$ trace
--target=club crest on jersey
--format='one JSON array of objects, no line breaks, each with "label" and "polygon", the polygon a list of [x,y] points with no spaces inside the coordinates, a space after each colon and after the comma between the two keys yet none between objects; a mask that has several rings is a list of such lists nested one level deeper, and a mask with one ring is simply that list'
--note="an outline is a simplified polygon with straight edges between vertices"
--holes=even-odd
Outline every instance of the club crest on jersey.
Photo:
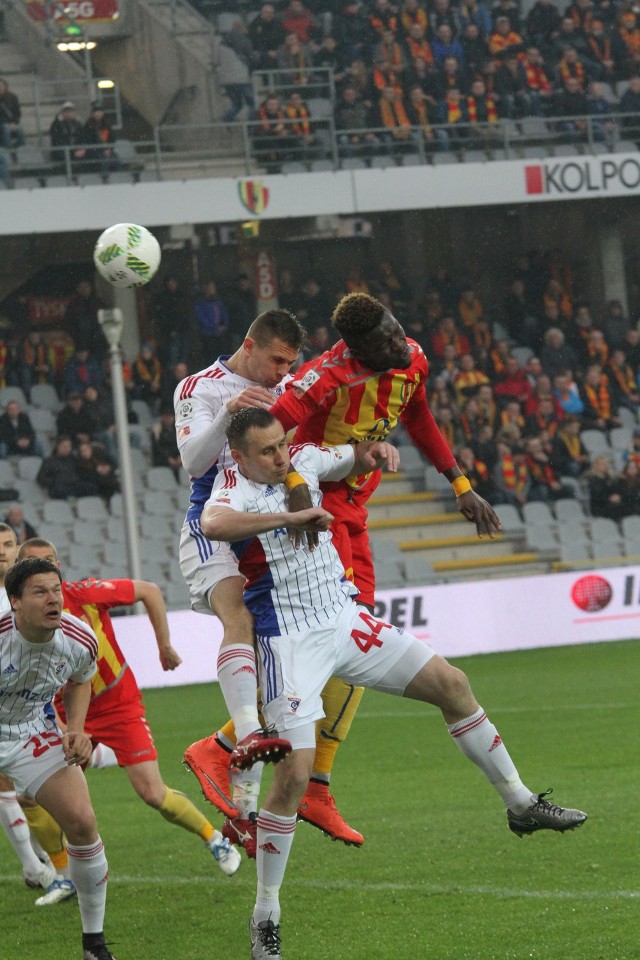
[{"label": "club crest on jersey", "polygon": [[320,378],[319,373],[314,370],[309,370],[303,377],[303,378],[295,383],[295,386],[303,392],[305,392],[313,386]]},{"label": "club crest on jersey", "polygon": [[187,419],[193,414],[194,408],[193,404],[191,400],[186,400],[181,402],[178,408],[177,414],[179,418]]},{"label": "club crest on jersey", "polygon": [[289,704],[291,712],[294,713],[297,711],[301,703],[301,698],[296,698],[288,697]]},{"label": "club crest on jersey", "polygon": [[66,665],[66,660],[59,660],[54,666],[54,674],[58,678],[63,671]]}]

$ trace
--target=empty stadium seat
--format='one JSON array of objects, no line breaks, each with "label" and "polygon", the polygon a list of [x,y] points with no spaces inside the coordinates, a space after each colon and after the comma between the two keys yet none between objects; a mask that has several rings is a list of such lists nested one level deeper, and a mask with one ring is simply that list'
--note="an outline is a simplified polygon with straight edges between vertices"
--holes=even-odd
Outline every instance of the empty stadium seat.
[{"label": "empty stadium seat", "polygon": [[591,552],[590,545],[585,542],[578,543],[560,543],[560,557],[562,562],[576,564],[591,560]]},{"label": "empty stadium seat", "polygon": [[0,389],[0,407],[3,411],[7,404],[11,401],[17,400],[23,408],[27,406],[27,399],[23,390],[17,386],[6,386]]},{"label": "empty stadium seat", "polygon": [[85,496],[78,499],[76,503],[76,512],[79,519],[85,521],[92,521],[106,523],[111,519],[104,500],[100,497],[96,496]]},{"label": "empty stadium seat", "polygon": [[428,560],[418,557],[411,558],[409,554],[406,558],[403,565],[405,583],[412,586],[425,585],[432,583],[439,578]]},{"label": "empty stadium seat", "polygon": [[30,398],[30,402],[33,407],[43,408],[49,411],[56,412],[63,406],[54,387],[50,384],[37,384],[31,387]]},{"label": "empty stadium seat", "polygon": [[87,520],[76,520],[72,529],[72,533],[73,541],[77,544],[92,545],[96,551],[101,545],[104,539],[104,525],[98,522]]},{"label": "empty stadium seat", "polygon": [[68,552],[70,565],[78,570],[83,571],[83,578],[94,576],[100,576],[102,563],[95,548],[89,544],[84,544],[73,543],[69,545]]},{"label": "empty stadium seat", "polygon": [[376,579],[376,587],[380,590],[399,588],[403,586],[405,581],[403,571],[399,563],[394,560],[390,559],[388,560],[381,560],[376,563],[375,571]]},{"label": "empty stadium seat", "polygon": [[175,511],[175,504],[171,493],[165,490],[149,490],[144,498],[144,505],[145,509],[148,513],[166,518],[173,518]]},{"label": "empty stadium seat", "polygon": [[63,500],[47,500],[44,505],[43,510],[43,519],[48,523],[67,526],[72,526],[75,521],[75,515],[69,503]]},{"label": "empty stadium seat", "polygon": [[583,521],[585,517],[582,506],[579,501],[574,498],[561,498],[553,503],[553,510],[558,521],[564,522],[570,520],[576,520]]},{"label": "empty stadium seat", "polygon": [[177,492],[178,486],[173,472],[170,467],[159,466],[148,468],[146,475],[146,484],[149,489],[159,491]]},{"label": "empty stadium seat", "polygon": [[594,559],[613,559],[623,557],[622,543],[612,540],[594,540],[592,544],[592,554]]},{"label": "empty stadium seat", "polygon": [[612,447],[616,450],[625,450],[630,446],[632,438],[632,428],[623,426],[611,429],[609,432],[609,441]]},{"label": "empty stadium seat", "polygon": [[524,504],[522,510],[524,519],[527,525],[536,524],[551,526],[555,525],[555,519],[548,504],[543,502],[534,501]]},{"label": "empty stadium seat", "polygon": [[520,533],[524,532],[525,526],[519,512],[515,506],[510,504],[500,504],[494,508],[501,522],[503,533]]},{"label": "empty stadium seat", "polygon": [[616,522],[612,519],[601,517],[596,517],[591,519],[590,524],[590,528],[591,536],[593,540],[618,542],[621,538],[621,532]]},{"label": "empty stadium seat", "polygon": [[594,429],[582,430],[580,436],[588,452],[591,457],[597,456],[601,454],[610,455],[611,451],[605,432]]},{"label": "empty stadium seat", "polygon": [[23,456],[18,459],[17,464],[17,476],[22,479],[35,481],[41,465],[42,463],[42,458],[37,456]]}]

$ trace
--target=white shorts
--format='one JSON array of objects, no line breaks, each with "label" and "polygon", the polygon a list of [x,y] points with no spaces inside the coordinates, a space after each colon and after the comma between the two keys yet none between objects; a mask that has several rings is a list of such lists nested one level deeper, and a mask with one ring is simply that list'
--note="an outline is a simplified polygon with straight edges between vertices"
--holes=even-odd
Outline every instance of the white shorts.
[{"label": "white shorts", "polygon": [[313,723],[324,716],[321,693],[329,678],[334,676],[348,683],[402,696],[409,683],[436,652],[408,633],[373,616],[367,609],[349,601],[333,626],[295,635],[268,637],[257,635],[257,654],[260,687],[263,699],[263,714],[268,725],[276,728],[282,736],[305,726],[311,732],[308,738],[290,738],[295,748],[314,746]]},{"label": "white shorts", "polygon": [[209,600],[210,593],[217,584],[228,577],[241,576],[238,570],[238,561],[227,543],[215,542],[206,538],[202,532],[199,520],[185,521],[181,531],[179,551],[179,561],[184,579],[189,588],[191,607],[194,611],[213,615]]},{"label": "white shorts", "polygon": [[38,790],[50,776],[67,766],[62,747],[62,736],[55,723],[50,720],[43,720],[41,732],[25,740],[9,740],[0,743],[0,771],[13,779],[17,794],[27,794],[34,798]]}]

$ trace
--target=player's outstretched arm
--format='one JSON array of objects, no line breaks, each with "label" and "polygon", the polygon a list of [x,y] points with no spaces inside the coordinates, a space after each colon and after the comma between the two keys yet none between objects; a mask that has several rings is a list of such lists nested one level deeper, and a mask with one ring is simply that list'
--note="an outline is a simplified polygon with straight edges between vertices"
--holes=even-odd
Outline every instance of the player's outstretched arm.
[{"label": "player's outstretched arm", "polygon": [[465,518],[476,525],[477,535],[481,540],[486,533],[492,540],[501,529],[501,522],[492,506],[485,500],[473,491],[469,482],[457,466],[443,473],[451,483],[454,489],[458,509]]},{"label": "player's outstretched arm", "polygon": [[133,580],[135,601],[141,601],[144,605],[156,637],[161,665],[164,671],[174,670],[181,664],[182,660],[171,644],[166,608],[163,595],[158,585],[149,581]]}]

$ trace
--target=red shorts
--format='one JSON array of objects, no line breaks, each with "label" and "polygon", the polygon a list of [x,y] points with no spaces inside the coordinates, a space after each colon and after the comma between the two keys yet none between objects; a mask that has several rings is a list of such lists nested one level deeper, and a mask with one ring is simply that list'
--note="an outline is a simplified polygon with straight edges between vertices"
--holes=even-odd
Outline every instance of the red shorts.
[{"label": "red shorts", "polygon": [[[146,720],[144,706],[141,693],[131,669],[127,667],[116,685],[90,702],[85,727],[85,731],[95,743],[100,742],[113,749],[119,766],[126,767],[157,759],[157,753],[149,726]],[[63,707],[56,702],[56,709],[64,722],[65,718]]]},{"label": "red shorts", "polygon": [[323,495],[322,506],[335,517],[331,527],[334,545],[342,561],[348,579],[352,580],[360,592],[358,602],[370,606],[374,606],[375,574],[367,527],[367,514],[366,504],[380,482],[381,474],[379,470],[373,472],[364,488],[355,490],[343,482],[321,484]]}]

